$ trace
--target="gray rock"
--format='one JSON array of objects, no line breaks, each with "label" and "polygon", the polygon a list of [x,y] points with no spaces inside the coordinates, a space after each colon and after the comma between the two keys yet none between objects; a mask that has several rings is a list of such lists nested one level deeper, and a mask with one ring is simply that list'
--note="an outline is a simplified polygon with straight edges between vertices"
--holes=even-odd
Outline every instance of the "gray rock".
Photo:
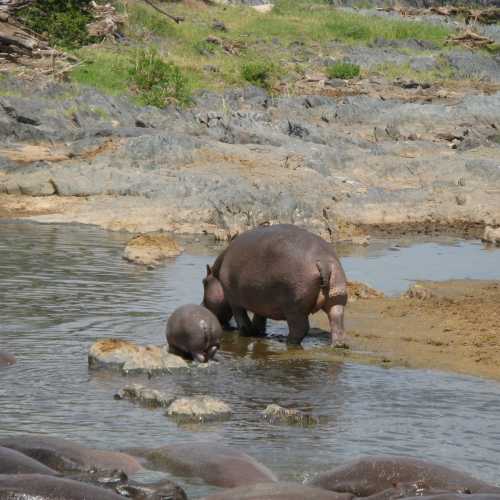
[{"label": "gray rock", "polygon": [[174,418],[178,421],[183,423],[188,422],[197,422],[201,423],[206,422],[226,420],[230,418],[232,414],[232,408],[222,401],[206,396],[197,396],[195,397],[185,397],[177,399],[170,404],[167,410],[167,415]]},{"label": "gray rock", "polygon": [[172,396],[157,390],[148,388],[139,384],[130,384],[119,390],[114,397],[116,399],[125,399],[138,402],[146,406],[153,407],[167,407],[172,403],[175,398]]},{"label": "gray rock", "polygon": [[128,341],[117,339],[108,339],[95,342],[89,349],[88,357],[89,369],[108,369],[121,371],[126,374],[131,373],[156,373],[169,372],[173,369],[182,368],[187,368],[188,364],[184,359],[179,356],[169,353],[167,346],[140,346]]},{"label": "gray rock", "polygon": [[265,420],[272,424],[281,424],[305,426],[311,426],[319,423],[319,418],[294,409],[288,409],[275,404],[270,404],[265,409],[262,414]]}]

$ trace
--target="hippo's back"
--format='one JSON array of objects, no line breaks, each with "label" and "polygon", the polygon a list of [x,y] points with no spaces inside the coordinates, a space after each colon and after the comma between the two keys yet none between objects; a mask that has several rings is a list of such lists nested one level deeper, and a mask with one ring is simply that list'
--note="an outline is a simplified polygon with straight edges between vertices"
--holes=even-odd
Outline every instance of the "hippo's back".
[{"label": "hippo's back", "polygon": [[320,273],[318,269],[318,261],[325,266],[332,264],[341,267],[334,250],[333,246],[318,236],[292,225],[284,224],[253,229],[242,234],[233,240],[225,251],[219,269],[214,270],[222,284],[229,301],[261,315],[275,319],[284,319],[283,307],[299,307],[309,313],[316,301],[320,288]]}]

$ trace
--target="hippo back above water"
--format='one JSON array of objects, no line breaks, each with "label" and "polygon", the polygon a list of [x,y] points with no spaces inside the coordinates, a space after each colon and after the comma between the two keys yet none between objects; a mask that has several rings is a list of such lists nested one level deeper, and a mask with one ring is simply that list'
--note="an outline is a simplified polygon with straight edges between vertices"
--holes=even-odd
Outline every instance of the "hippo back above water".
[{"label": "hippo back above water", "polygon": [[[228,318],[223,316],[229,307],[241,332],[248,335],[261,335],[265,333],[266,319],[286,320],[289,328],[288,342],[299,344],[310,329],[308,315],[322,309],[329,316],[332,344],[342,343],[344,335],[344,308],[347,302],[346,277],[332,245],[316,235],[292,225],[285,224],[255,228],[236,237],[216,260],[212,268],[207,266],[207,276],[204,280],[204,297],[203,304],[217,315],[223,324]],[[247,311],[254,313],[252,323],[247,315]]]}]

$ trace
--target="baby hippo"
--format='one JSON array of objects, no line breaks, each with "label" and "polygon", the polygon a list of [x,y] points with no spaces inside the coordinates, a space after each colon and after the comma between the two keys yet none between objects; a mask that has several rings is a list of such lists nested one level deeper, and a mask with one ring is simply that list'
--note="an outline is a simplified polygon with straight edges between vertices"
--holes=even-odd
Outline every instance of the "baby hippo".
[{"label": "baby hippo", "polygon": [[212,359],[219,348],[222,334],[222,328],[216,316],[209,310],[201,305],[189,304],[180,307],[175,310],[170,317],[167,324],[166,336],[170,351],[184,356],[188,356],[197,361],[202,362],[207,362]]}]

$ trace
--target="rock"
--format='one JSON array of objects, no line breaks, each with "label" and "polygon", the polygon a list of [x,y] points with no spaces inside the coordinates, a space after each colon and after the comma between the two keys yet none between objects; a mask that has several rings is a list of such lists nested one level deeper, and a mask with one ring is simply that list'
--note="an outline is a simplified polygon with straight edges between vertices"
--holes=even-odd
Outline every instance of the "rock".
[{"label": "rock", "polygon": [[500,227],[496,228],[494,228],[490,226],[486,226],[482,239],[483,242],[495,244],[495,245],[500,246]]},{"label": "rock", "polygon": [[272,424],[283,424],[307,426],[319,424],[319,418],[302,412],[298,410],[288,409],[275,404],[269,404],[262,414],[265,420]]},{"label": "rock", "polygon": [[124,373],[139,373],[168,372],[172,369],[188,367],[188,363],[181,357],[170,353],[167,346],[139,346],[132,342],[119,339],[107,339],[97,341],[90,347],[88,357],[89,369],[109,369],[121,371]]},{"label": "rock", "polygon": [[181,422],[204,422],[225,420],[231,417],[232,413],[231,407],[222,401],[206,396],[196,396],[194,397],[185,397],[177,399],[170,404],[167,411],[167,415],[175,418]]},{"label": "rock", "polygon": [[255,5],[251,5],[251,9],[252,8],[258,12],[263,13],[269,13],[273,9],[274,5],[270,3],[263,3],[265,4]]},{"label": "rock", "polygon": [[365,299],[380,298],[385,297],[383,293],[376,290],[361,282],[351,281],[347,283],[348,293],[348,298],[350,302],[353,302],[360,299]]},{"label": "rock", "polygon": [[139,234],[131,239],[127,244],[124,251],[123,258],[134,263],[145,265],[156,265],[163,260],[167,258],[174,257],[180,254],[183,250],[172,237],[164,234]]},{"label": "rock", "polygon": [[4,351],[0,351],[0,367],[6,366],[10,366],[16,364],[16,360],[15,356],[9,353]]},{"label": "rock", "polygon": [[317,500],[351,500],[354,496],[348,493],[339,493],[327,491],[322,489],[291,482],[277,482],[275,483],[262,483],[230,489],[207,496],[202,500],[302,500],[306,499]]},{"label": "rock", "polygon": [[128,474],[133,474],[143,469],[137,459],[124,453],[96,449],[84,447],[78,443],[63,439],[46,436],[21,435],[0,439],[0,446],[15,450],[42,463],[48,467],[60,472],[88,471],[94,469],[107,471],[117,469],[121,470]]},{"label": "rock", "polygon": [[172,444],[152,449],[142,449],[131,450],[132,454],[145,458],[145,465],[148,469],[159,470],[186,477],[195,477],[203,479],[206,483],[216,486],[228,488],[267,482],[274,482],[278,480],[270,470],[247,454],[243,452],[216,442],[197,442],[193,443],[182,443]]},{"label": "rock", "polygon": [[368,235],[359,235],[357,236],[352,236],[350,240],[352,244],[363,246],[368,246],[370,241],[370,236]]},{"label": "rock", "polygon": [[406,292],[405,296],[412,299],[424,300],[428,300],[436,296],[427,288],[417,283],[410,286],[407,292]]},{"label": "rock", "polygon": [[168,407],[169,405],[175,398],[155,389],[147,388],[139,384],[131,384],[118,391],[113,398],[118,399],[127,399],[132,401],[136,401],[146,406],[153,407]]}]

